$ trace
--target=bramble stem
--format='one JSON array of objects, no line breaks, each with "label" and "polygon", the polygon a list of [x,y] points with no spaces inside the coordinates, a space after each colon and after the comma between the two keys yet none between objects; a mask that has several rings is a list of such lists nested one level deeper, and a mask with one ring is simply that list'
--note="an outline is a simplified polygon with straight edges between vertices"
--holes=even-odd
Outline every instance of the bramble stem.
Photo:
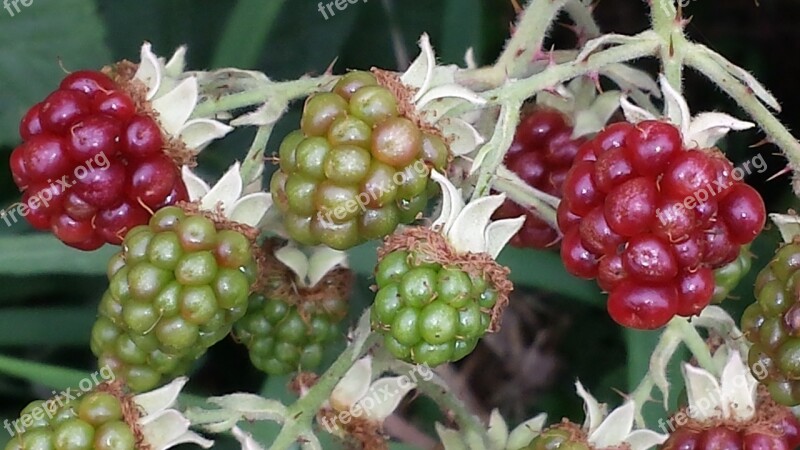
[{"label": "bramble stem", "polygon": [[800,143],[756,96],[750,89],[730,74],[704,51],[705,47],[698,44],[692,44],[689,48],[686,55],[686,61],[688,65],[701,73],[718,86],[733,99],[753,118],[767,135],[771,142],[780,147],[789,161],[791,167],[796,170],[800,167]]},{"label": "bramble stem", "polygon": [[210,98],[197,105],[193,113],[193,117],[209,117],[220,113],[242,108],[258,105],[271,101],[277,101],[288,102],[322,90],[338,77],[331,75],[325,75],[319,77],[279,82],[270,82],[261,87],[216,98]]},{"label": "bramble stem", "polygon": [[662,62],[662,70],[669,82],[678,92],[682,92],[683,68],[686,49],[688,43],[683,32],[683,22],[675,7],[674,0],[651,0],[651,17],[652,29],[660,36],[662,43],[660,50],[660,58]]},{"label": "bramble stem", "polygon": [[331,393],[337,384],[355,362],[374,344],[378,341],[379,335],[370,332],[370,312],[368,308],[359,321],[359,325],[355,333],[355,338],[305,395],[288,408],[286,422],[270,448],[270,450],[287,450],[296,442],[299,437],[308,434],[317,412],[329,398]]}]

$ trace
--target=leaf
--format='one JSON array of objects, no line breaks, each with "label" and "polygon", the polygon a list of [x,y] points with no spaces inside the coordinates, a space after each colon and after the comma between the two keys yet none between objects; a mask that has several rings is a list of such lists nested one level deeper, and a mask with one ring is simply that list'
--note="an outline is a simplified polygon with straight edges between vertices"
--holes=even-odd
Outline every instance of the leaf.
[{"label": "leaf", "polygon": [[106,246],[96,251],[80,253],[64,244],[50,234],[32,234],[30,235],[10,235],[0,237],[0,254],[4,256],[0,261],[0,275],[30,275],[42,273],[56,274],[89,275],[105,275],[108,261],[113,254],[119,251],[119,247],[111,246]]},{"label": "leaf", "polygon": [[60,390],[77,387],[81,380],[87,379],[90,374],[84,371],[61,367],[0,355],[0,373],[10,376],[24,379],[33,383],[39,383],[51,389]]},{"label": "leaf", "polygon": [[18,142],[17,125],[26,110],[58,87],[59,80],[65,75],[59,61],[63,63],[64,68],[71,71],[87,68],[98,68],[110,62],[110,53],[104,42],[105,29],[95,10],[97,2],[90,0],[61,0],[57,1],[36,1],[26,8],[19,2],[20,11],[11,16],[5,9],[0,9],[0,42],[5,43],[0,48],[0,84],[3,88],[0,97],[0,145]]},{"label": "leaf", "polygon": [[273,0],[269,1],[257,0],[239,0],[236,4],[227,21],[211,62],[211,67],[218,68],[232,66],[230,67],[248,68],[256,66],[267,42],[266,38],[276,22],[285,0]]},{"label": "leaf", "polygon": [[[85,347],[90,338],[91,328],[96,316],[96,307],[50,307],[46,309],[40,308],[8,308],[0,309],[0,346],[47,346],[51,345]],[[58,330],[58,342],[53,342],[51,333],[54,329]]]}]

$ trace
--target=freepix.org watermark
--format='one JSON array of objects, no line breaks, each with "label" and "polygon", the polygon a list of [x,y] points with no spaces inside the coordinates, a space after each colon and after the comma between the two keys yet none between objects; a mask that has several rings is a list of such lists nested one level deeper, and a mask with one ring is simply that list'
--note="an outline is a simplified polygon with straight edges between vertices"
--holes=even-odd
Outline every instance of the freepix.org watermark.
[{"label": "freepix.org watermark", "polygon": [[107,366],[103,367],[91,374],[87,377],[79,381],[77,388],[69,388],[59,393],[51,392],[54,396],[50,399],[41,403],[39,406],[28,410],[17,419],[12,421],[4,420],[3,428],[13,437],[18,434],[22,434],[35,423],[40,422],[46,418],[48,420],[52,419],[59,410],[71,402],[90,392],[99,385],[105,382],[111,382],[115,380],[115,375],[111,369]]},{"label": "freepix.org watermark", "polygon": [[13,17],[17,14],[19,14],[22,10],[20,6],[27,8],[31,6],[34,0],[3,0],[3,5],[4,9],[8,12],[11,17]]},{"label": "freepix.org watermark", "polygon": [[334,10],[343,11],[351,4],[355,4],[361,1],[367,4],[368,0],[336,0],[326,2],[322,1],[318,3],[318,11],[321,13],[325,20],[329,20],[329,17],[334,17],[336,13]]},{"label": "freepix.org watermark", "polygon": [[[667,225],[675,216],[679,214],[681,209],[692,210],[728,189],[732,185],[724,180],[715,180],[712,184],[708,184],[704,187],[697,190],[691,195],[684,198],[682,202],[673,203],[670,208],[660,209],[656,209],[656,215],[663,225]],[[741,166],[735,167],[731,172],[731,179],[737,182],[743,180],[745,176],[750,175],[754,170],[760,174],[767,170],[767,166],[766,162],[761,154],[757,154],[753,159],[744,162]]]},{"label": "freepix.org watermark", "polygon": [[434,375],[432,369],[426,364],[416,365],[410,372],[397,378],[397,383],[388,384],[379,389],[370,392],[370,394],[362,398],[356,403],[346,410],[340,412],[334,417],[330,418],[324,417],[321,421],[327,432],[333,434],[338,424],[349,424],[354,418],[356,419],[366,415],[380,404],[402,391],[406,391],[416,385],[418,378],[428,382]]},{"label": "freepix.org watermark", "polygon": [[[343,204],[331,209],[319,213],[319,218],[324,222],[329,223],[340,222],[346,218],[351,216],[359,210],[366,211],[368,205],[380,198],[390,190],[389,184],[379,184],[375,188],[360,192],[355,199],[350,199]],[[431,169],[427,166],[423,160],[418,160],[403,170],[395,172],[390,181],[396,186],[402,186],[411,177],[417,176],[428,177]]]},{"label": "freepix.org watermark", "polygon": [[24,217],[41,207],[48,208],[55,192],[61,191],[62,193],[76,184],[77,180],[81,180],[88,176],[94,169],[105,170],[109,167],[110,162],[104,153],[100,152],[93,157],[86,160],[83,164],[76,166],[73,172],[74,179],[70,179],[69,175],[63,175],[60,179],[46,181],[51,184],[36,192],[31,193],[26,202],[19,202],[5,209],[0,209],[0,216],[7,226],[12,226],[12,224],[16,224],[20,216]]}]

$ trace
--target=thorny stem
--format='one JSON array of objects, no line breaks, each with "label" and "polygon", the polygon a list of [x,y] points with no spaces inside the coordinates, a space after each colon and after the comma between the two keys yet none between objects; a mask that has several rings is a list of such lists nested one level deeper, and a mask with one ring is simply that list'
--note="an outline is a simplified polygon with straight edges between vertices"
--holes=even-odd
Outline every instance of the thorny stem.
[{"label": "thorny stem", "polygon": [[662,69],[668,81],[678,92],[682,92],[683,68],[687,43],[683,31],[683,22],[676,9],[674,0],[650,0],[652,28],[660,37],[662,42],[660,50],[660,56],[662,63]]},{"label": "thorny stem", "polygon": [[[445,412],[451,412],[456,423],[464,434],[471,434],[478,437],[483,442],[484,448],[490,448],[486,427],[477,416],[473,414],[465,404],[455,395],[449,389],[443,380],[436,375],[428,379],[416,376],[417,390],[432,400]],[[412,373],[415,369],[412,365],[393,359],[388,364],[389,370],[398,374]]]},{"label": "thorny stem", "polygon": [[768,136],[770,141],[782,149],[790,164],[793,169],[800,169],[800,143],[788,130],[753,93],[749,88],[736,79],[706,53],[704,47],[698,44],[691,44],[686,55],[686,61],[689,66],[700,72],[710,80],[716,84],[733,99],[755,120]]},{"label": "thorny stem", "polygon": [[369,318],[370,312],[368,308],[360,320],[356,331],[354,340],[319,379],[316,384],[309,389],[305,395],[292,405],[288,409],[286,422],[270,448],[270,450],[285,450],[291,447],[299,437],[308,433],[317,412],[329,398],[331,393],[337,384],[355,362],[378,341],[379,335],[370,332]]},{"label": "thorny stem", "polygon": [[338,77],[331,75],[325,75],[318,77],[301,79],[282,82],[271,82],[261,87],[216,98],[210,98],[197,105],[193,113],[193,117],[207,117],[233,110],[262,104],[269,101],[273,102],[282,101],[288,102],[319,91],[326,87]]},{"label": "thorny stem", "polygon": [[502,85],[506,79],[518,77],[534,59],[538,52],[541,52],[544,39],[555,18],[567,2],[576,0],[532,0],[523,13],[521,18],[515,26],[512,37],[507,43],[503,51],[494,65],[477,69],[462,71],[456,75],[458,82],[478,91],[495,87]]}]

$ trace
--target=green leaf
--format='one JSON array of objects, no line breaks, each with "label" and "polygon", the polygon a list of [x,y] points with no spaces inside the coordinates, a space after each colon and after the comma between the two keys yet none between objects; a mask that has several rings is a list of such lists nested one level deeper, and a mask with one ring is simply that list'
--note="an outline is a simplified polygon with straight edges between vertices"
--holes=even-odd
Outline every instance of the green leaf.
[{"label": "green leaf", "polygon": [[4,255],[0,262],[0,275],[31,275],[39,273],[85,275],[101,275],[106,273],[107,262],[113,254],[119,251],[119,247],[107,246],[92,252],[83,252],[67,246],[51,235],[38,234],[19,236],[8,235],[0,237],[0,255]]},{"label": "green leaf", "polygon": [[[91,0],[60,0],[56,1],[36,1],[26,7],[20,2],[10,2],[9,6],[14,13],[12,17],[6,9],[0,10],[0,42],[5,43],[0,48],[0,84],[3,88],[0,97],[0,143],[10,144],[18,141],[17,124],[26,110],[56,88],[60,79],[64,77],[64,70],[72,71],[84,68],[98,68],[109,62],[109,52],[104,43],[104,27],[95,10],[95,2]],[[17,13],[13,4],[17,4],[20,9]]]},{"label": "green leaf", "polygon": [[[47,346],[51,345],[66,346],[86,346],[89,341],[91,328],[96,314],[96,308],[56,308],[24,308],[14,309],[8,308],[0,309],[0,346],[17,346],[26,345]],[[58,330],[58,341],[53,341],[52,330]]]},{"label": "green leaf", "polygon": [[228,19],[210,66],[215,68],[228,67],[235,67],[245,69],[254,67],[265,47],[267,36],[274,25],[285,0],[239,0]]},{"label": "green leaf", "polygon": [[464,65],[464,56],[468,48],[473,47],[476,62],[481,60],[482,52],[481,45],[483,41],[482,36],[484,30],[483,21],[484,17],[480,0],[447,0],[443,17],[441,42],[437,51],[444,63],[450,63]]},{"label": "green leaf", "polygon": [[[91,379],[91,374],[85,371],[78,370],[34,362],[8,356],[0,355],[0,373],[13,377],[21,378],[33,383],[39,383],[44,385],[49,388],[59,390],[78,386],[81,381],[87,379]],[[102,378],[95,373],[95,377],[102,382]]]}]

